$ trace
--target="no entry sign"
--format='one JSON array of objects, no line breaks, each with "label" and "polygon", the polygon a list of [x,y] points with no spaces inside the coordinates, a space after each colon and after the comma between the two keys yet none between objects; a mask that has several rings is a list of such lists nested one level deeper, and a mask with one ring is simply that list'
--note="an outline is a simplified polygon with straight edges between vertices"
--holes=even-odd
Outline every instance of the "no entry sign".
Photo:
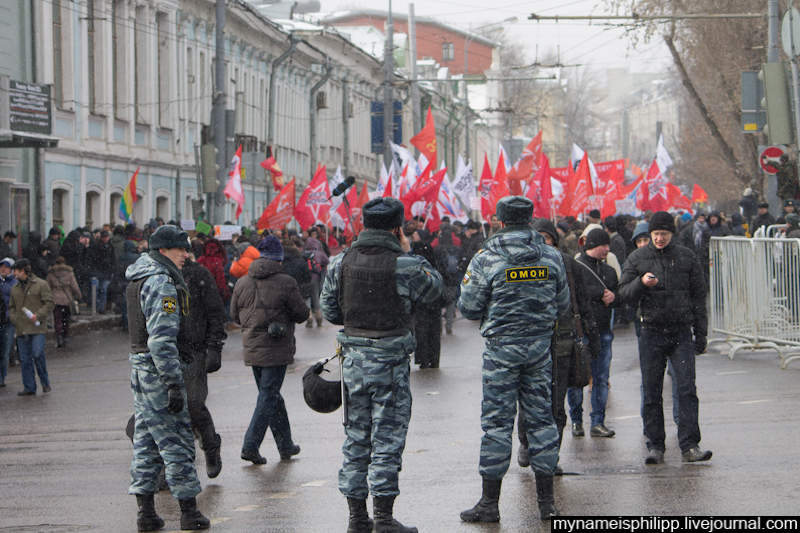
[{"label": "no entry sign", "polygon": [[775,165],[784,153],[784,151],[780,148],[773,145],[762,150],[759,156],[759,162],[762,169],[769,174],[775,174],[779,171]]}]

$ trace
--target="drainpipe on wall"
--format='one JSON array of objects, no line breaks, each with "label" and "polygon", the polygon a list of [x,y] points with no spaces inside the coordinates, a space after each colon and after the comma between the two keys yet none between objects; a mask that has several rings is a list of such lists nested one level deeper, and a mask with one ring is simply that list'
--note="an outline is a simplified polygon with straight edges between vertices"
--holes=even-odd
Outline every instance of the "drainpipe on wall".
[{"label": "drainpipe on wall", "polygon": [[326,62],[324,67],[325,72],[322,78],[316,83],[312,87],[309,94],[309,149],[309,153],[310,169],[309,176],[313,176],[316,170],[317,162],[317,147],[316,130],[317,120],[316,95],[319,90],[331,77],[331,71],[330,58],[326,58]]},{"label": "drainpipe on wall", "polygon": [[[269,80],[268,97],[268,120],[267,145],[272,151],[273,156],[276,154],[274,144],[276,109],[275,111],[276,99],[275,87],[276,85],[276,73],[279,66],[290,57],[296,48],[299,42],[291,32],[289,35],[290,43],[289,48],[285,51],[271,63]],[[267,187],[267,205],[271,200],[271,192],[269,187]]]}]

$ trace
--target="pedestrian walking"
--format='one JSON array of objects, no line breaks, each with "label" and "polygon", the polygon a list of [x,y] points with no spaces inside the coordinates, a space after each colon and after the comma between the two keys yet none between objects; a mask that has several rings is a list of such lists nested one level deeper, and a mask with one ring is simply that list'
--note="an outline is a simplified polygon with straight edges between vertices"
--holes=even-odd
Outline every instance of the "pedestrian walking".
[{"label": "pedestrian walking", "polygon": [[0,262],[0,388],[5,387],[5,381],[8,370],[10,355],[12,351],[15,337],[15,329],[13,324],[10,319],[9,311],[11,290],[17,281],[13,273],[13,268],[16,261],[10,257],[4,257]]},{"label": "pedestrian walking", "polygon": [[[590,426],[590,436],[595,437],[613,437],[616,432],[605,425],[605,412],[608,394],[608,384],[612,354],[612,344],[614,336],[612,330],[612,310],[619,307],[621,300],[618,296],[618,278],[615,270],[604,261],[609,254],[610,240],[608,233],[599,227],[590,231],[586,237],[581,255],[577,259],[577,267],[574,271],[582,286],[586,288],[592,307],[592,314],[600,337],[600,350],[591,361],[592,376]],[[572,387],[567,392],[573,436],[580,437],[584,435],[582,420],[583,389]],[[590,342],[587,337],[584,342]]]},{"label": "pedestrian walking", "polygon": [[226,337],[225,328],[226,318],[224,305],[213,276],[205,267],[194,261],[194,257],[191,253],[183,265],[182,273],[189,292],[190,305],[188,314],[182,314],[178,339],[178,348],[181,360],[189,361],[184,373],[189,415],[192,427],[200,442],[200,447],[204,452],[208,478],[216,478],[222,469],[221,454],[221,436],[217,434],[212,416],[206,405],[208,393],[208,374],[220,370],[222,362],[221,355]]},{"label": "pedestrian walking", "polygon": [[455,309],[458,296],[460,283],[465,270],[461,270],[461,247],[454,244],[454,235],[450,228],[442,229],[437,245],[434,249],[439,269],[444,281],[445,289],[444,305],[445,309],[445,328],[447,335],[452,334],[455,315]]},{"label": "pedestrian walking", "polygon": [[639,343],[640,363],[644,393],[644,431],[649,452],[645,460],[645,464],[658,464],[664,461],[665,441],[663,403],[663,381],[667,358],[671,360],[677,385],[679,409],[678,424],[678,440],[684,462],[704,461],[711,458],[713,452],[698,448],[701,437],[698,419],[699,404],[695,383],[695,356],[705,351],[707,339],[706,289],[704,274],[695,254],[689,249],[672,242],[675,230],[674,221],[669,213],[661,211],[654,214],[649,225],[651,243],[634,251],[626,261],[620,285],[620,294],[624,300],[634,305],[640,304],[642,329]]},{"label": "pedestrian walking", "polygon": [[[572,257],[560,251],[570,292],[570,307],[558,317],[551,342],[552,376],[552,410],[558,433],[559,451],[567,419],[565,405],[570,373],[576,362],[576,356],[587,338],[590,352],[596,357],[601,351],[600,339],[593,315],[589,292],[583,283],[583,278],[577,277],[575,270],[581,268]],[[530,466],[527,428],[521,408],[518,415],[518,436],[520,443],[517,459],[521,468]],[[534,227],[544,239],[546,244],[557,249],[559,239],[559,235],[553,223],[547,219],[539,219],[534,222]],[[562,474],[561,468],[557,465],[555,469],[555,475]]]},{"label": "pedestrian walking", "polygon": [[231,319],[241,325],[245,365],[250,366],[259,392],[255,408],[242,445],[241,459],[257,464],[266,464],[266,460],[259,451],[267,429],[271,429],[281,460],[288,460],[300,452],[300,447],[293,442],[285,401],[280,392],[288,364],[293,362],[296,349],[295,324],[304,322],[309,317],[309,310],[302,297],[296,281],[282,270],[284,255],[282,246],[277,237],[269,235],[260,241],[257,247],[260,257],[252,261],[246,275],[240,278],[235,285],[230,307]]},{"label": "pedestrian walking", "polygon": [[129,282],[126,292],[131,346],[130,361],[132,366],[131,379],[135,413],[134,446],[129,493],[136,495],[138,507],[137,524],[139,531],[154,531],[164,527],[164,521],[156,514],[154,500],[162,458],[165,465],[166,479],[172,495],[179,500],[181,529],[208,529],[210,521],[197,510],[196,497],[201,491],[194,464],[195,457],[194,438],[187,406],[183,364],[179,356],[178,337],[181,316],[190,313],[189,292],[181,272],[190,246],[187,234],[175,226],[165,224],[152,233],[149,244],[150,252],[141,256],[125,272]]},{"label": "pedestrian walking", "polygon": [[52,293],[54,304],[54,309],[53,313],[57,347],[61,348],[66,346],[71,319],[73,303],[78,301],[81,297],[81,293],[72,269],[65,261],[64,256],[59,256],[53,266],[51,266],[48,274],[47,281]]},{"label": "pedestrian walking", "polygon": [[329,261],[329,258],[324,251],[322,243],[313,236],[318,235],[318,231],[312,227],[304,247],[305,256],[308,262],[311,273],[311,293],[309,305],[313,316],[309,318],[306,324],[308,328],[313,327],[313,320],[316,320],[317,327],[321,327],[322,323],[322,315],[320,305],[320,296],[322,281],[324,273]]},{"label": "pedestrian walking", "polygon": [[349,510],[348,533],[365,533],[373,531],[373,522],[367,513],[366,500],[370,492],[373,497],[375,531],[387,533],[413,533],[417,528],[405,526],[393,518],[393,505],[399,490],[398,479],[411,411],[411,395],[409,381],[409,356],[416,346],[412,330],[412,315],[415,305],[436,303],[442,295],[442,277],[423,257],[409,254],[411,244],[402,229],[404,212],[403,204],[394,198],[376,198],[364,205],[362,212],[365,229],[349,249],[332,258],[325,275],[321,298],[321,306],[325,319],[344,328],[336,337],[342,349],[346,413],[343,465],[339,472],[339,490],[347,498]]},{"label": "pedestrian walking", "polygon": [[97,279],[96,305],[96,309],[99,314],[104,314],[106,311],[106,306],[108,298],[108,289],[111,283],[116,267],[116,257],[114,248],[111,242],[111,237],[108,231],[101,230],[99,234],[99,238],[93,241],[90,245],[87,252],[87,256],[89,272],[91,277]]},{"label": "pedestrian walking", "polygon": [[550,344],[556,317],[569,310],[570,298],[563,262],[558,251],[546,245],[541,235],[530,226],[533,206],[529,199],[511,195],[497,202],[497,214],[504,227],[485,242],[483,249],[474,256],[463,279],[458,307],[464,317],[471,320],[481,320],[480,331],[486,342],[483,358],[483,392],[481,424],[484,433],[481,443],[479,471],[483,481],[481,498],[474,507],[461,513],[461,520],[468,522],[496,522],[500,519],[498,503],[503,478],[508,469],[512,451],[512,435],[518,400],[521,408],[529,442],[529,459],[535,475],[540,517],[545,520],[557,515],[553,491],[553,475],[558,459],[558,431],[553,418],[551,396],[552,382]]},{"label": "pedestrian walking", "polygon": [[47,331],[47,319],[54,306],[52,295],[48,283],[33,273],[31,263],[26,259],[21,259],[14,264],[14,272],[17,282],[11,289],[9,305],[9,317],[15,329],[22,373],[23,390],[18,392],[18,396],[31,396],[36,394],[36,384],[35,375],[38,374],[43,393],[51,392],[51,386],[47,370],[45,351],[45,335]]}]

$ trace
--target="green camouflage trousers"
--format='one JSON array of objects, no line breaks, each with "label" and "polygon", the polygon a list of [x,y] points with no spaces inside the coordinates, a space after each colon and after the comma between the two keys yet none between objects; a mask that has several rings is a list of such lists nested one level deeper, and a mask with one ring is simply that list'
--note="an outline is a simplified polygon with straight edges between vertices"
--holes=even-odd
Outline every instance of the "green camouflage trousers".
[{"label": "green camouflage trousers", "polygon": [[525,339],[526,343],[520,343],[521,339],[513,339],[516,344],[509,344],[487,337],[483,360],[483,391],[481,427],[484,432],[481,443],[479,470],[481,477],[495,480],[502,479],[508,469],[512,452],[512,436],[518,400],[527,431],[531,467],[536,472],[552,474],[558,461],[558,432],[552,415],[551,398],[551,377],[550,336]]},{"label": "green camouflage trousers", "polygon": [[411,397],[409,379],[409,358],[404,349],[390,352],[365,346],[352,346],[344,349],[343,378],[347,387],[348,423],[345,429],[346,438],[342,448],[344,458],[343,465],[339,472],[339,490],[346,497],[365,499],[370,492],[373,496],[391,496],[399,494],[398,478],[411,412]]},{"label": "green camouflage trousers", "polygon": [[131,465],[131,483],[128,494],[148,494],[157,492],[158,474],[162,466],[161,458],[165,466],[166,479],[172,494],[177,500],[195,497],[201,490],[194,464],[195,459],[194,436],[192,432],[184,390],[184,408],[179,414],[172,414],[167,411],[168,397],[166,388],[160,380],[156,372],[134,367],[131,374],[131,386],[134,398],[135,424],[133,441],[134,455]]}]

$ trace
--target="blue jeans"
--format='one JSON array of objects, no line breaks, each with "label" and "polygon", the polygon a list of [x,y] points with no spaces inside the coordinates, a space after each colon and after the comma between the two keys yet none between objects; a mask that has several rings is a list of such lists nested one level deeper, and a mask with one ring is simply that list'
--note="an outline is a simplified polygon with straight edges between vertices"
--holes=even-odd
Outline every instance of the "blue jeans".
[{"label": "blue jeans", "polygon": [[0,384],[4,384],[7,372],[10,354],[13,346],[15,327],[9,322],[4,325],[0,325]]},{"label": "blue jeans", "polygon": [[17,337],[17,343],[21,365],[23,386],[26,391],[36,392],[35,372],[38,373],[40,381],[43,387],[50,385],[46,366],[45,351],[45,334],[31,334]]},{"label": "blue jeans", "polygon": [[100,277],[97,277],[98,282],[97,287],[97,293],[96,308],[98,313],[104,313],[106,308],[107,300],[107,290],[112,280]]},{"label": "blue jeans", "polygon": [[281,366],[263,367],[253,366],[252,370],[259,391],[256,406],[249,426],[244,438],[243,451],[258,451],[266,433],[267,428],[271,428],[273,436],[279,452],[289,451],[293,445],[287,411],[280,391],[286,372],[286,364]]},{"label": "blue jeans", "polygon": [[[591,401],[592,410],[590,414],[591,426],[595,426],[599,424],[604,424],[606,406],[608,395],[608,385],[612,352],[612,343],[614,336],[611,331],[600,332],[601,348],[600,354],[591,361],[592,380]],[[570,417],[573,423],[582,424],[583,410],[582,406],[583,396],[583,389],[570,387],[567,394],[570,411]],[[584,338],[584,342],[588,343],[588,338]]]}]

